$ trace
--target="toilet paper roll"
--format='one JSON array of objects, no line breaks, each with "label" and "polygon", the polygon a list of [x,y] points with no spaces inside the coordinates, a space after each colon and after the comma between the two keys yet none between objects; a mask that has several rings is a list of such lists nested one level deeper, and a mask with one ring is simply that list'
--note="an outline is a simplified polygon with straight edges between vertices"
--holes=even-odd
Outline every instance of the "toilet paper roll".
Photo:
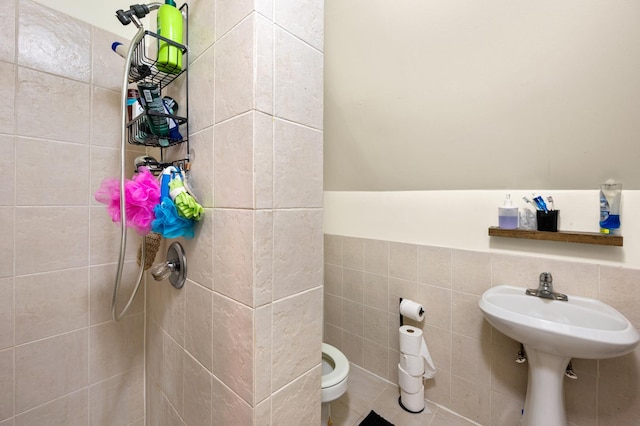
[{"label": "toilet paper roll", "polygon": [[412,394],[408,393],[401,389],[401,401],[403,406],[408,410],[412,412],[421,412],[425,407],[424,390],[424,386],[417,392]]},{"label": "toilet paper roll", "polygon": [[424,359],[425,371],[423,375],[424,378],[429,379],[434,377],[436,373],[436,369],[429,351],[425,341],[423,337],[421,347],[421,357]]},{"label": "toilet paper roll", "polygon": [[423,334],[421,329],[411,326],[405,325],[400,327],[399,331],[400,335],[399,346],[400,352],[411,355],[420,355],[421,343]]},{"label": "toilet paper roll", "polygon": [[408,318],[412,319],[416,321],[423,321],[425,312],[421,304],[411,300],[407,299],[403,299],[400,304],[400,314]]},{"label": "toilet paper roll", "polygon": [[420,391],[421,387],[423,389],[422,374],[415,376],[411,375],[406,371],[398,363],[398,373],[399,385],[401,389],[408,393],[412,394]]},{"label": "toilet paper roll", "polygon": [[412,326],[402,326],[399,330],[400,338],[399,343],[400,353],[408,355],[417,355],[423,358],[424,362],[424,378],[433,378],[436,372],[435,366],[425,341],[421,330]]},{"label": "toilet paper roll", "polygon": [[400,356],[400,365],[404,371],[413,376],[422,376],[424,373],[424,360],[421,355],[412,355],[401,353]]}]

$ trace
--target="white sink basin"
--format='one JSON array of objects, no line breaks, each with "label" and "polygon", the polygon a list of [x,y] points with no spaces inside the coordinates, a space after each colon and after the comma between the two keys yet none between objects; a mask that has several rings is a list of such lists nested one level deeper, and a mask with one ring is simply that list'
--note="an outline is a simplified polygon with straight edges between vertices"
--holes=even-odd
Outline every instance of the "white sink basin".
[{"label": "white sink basin", "polygon": [[488,322],[502,333],[523,344],[526,351],[529,370],[526,398],[521,424],[525,426],[567,426],[563,389],[565,368],[572,357],[594,359],[622,356],[634,350],[640,341],[640,334],[622,314],[613,308],[597,300],[569,295],[567,301],[546,299],[525,294],[525,288],[499,286],[487,290],[479,300],[479,306]]},{"label": "white sink basin", "polygon": [[633,351],[640,341],[640,334],[620,312],[600,301],[584,297],[570,296],[568,301],[560,301],[525,295],[525,289],[511,286],[499,286],[490,289],[484,293],[479,302],[479,306],[488,322],[501,332],[515,340],[544,352],[569,357],[595,359],[617,357]]}]

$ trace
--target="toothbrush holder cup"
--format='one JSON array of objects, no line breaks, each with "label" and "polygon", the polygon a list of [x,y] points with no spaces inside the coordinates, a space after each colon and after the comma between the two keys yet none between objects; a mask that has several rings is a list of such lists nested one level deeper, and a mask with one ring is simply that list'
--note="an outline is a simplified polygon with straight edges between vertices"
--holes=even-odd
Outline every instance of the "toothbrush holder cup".
[{"label": "toothbrush holder cup", "polygon": [[559,213],[559,210],[554,210],[546,212],[543,211],[537,211],[537,231],[557,232],[558,228],[557,226]]}]

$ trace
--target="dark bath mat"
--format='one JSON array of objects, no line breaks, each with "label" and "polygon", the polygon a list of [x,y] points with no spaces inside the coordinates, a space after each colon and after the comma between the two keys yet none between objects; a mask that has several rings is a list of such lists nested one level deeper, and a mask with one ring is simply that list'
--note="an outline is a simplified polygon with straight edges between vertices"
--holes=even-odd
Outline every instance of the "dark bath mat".
[{"label": "dark bath mat", "polygon": [[367,416],[360,424],[360,426],[395,426],[389,422],[385,419],[372,410]]}]

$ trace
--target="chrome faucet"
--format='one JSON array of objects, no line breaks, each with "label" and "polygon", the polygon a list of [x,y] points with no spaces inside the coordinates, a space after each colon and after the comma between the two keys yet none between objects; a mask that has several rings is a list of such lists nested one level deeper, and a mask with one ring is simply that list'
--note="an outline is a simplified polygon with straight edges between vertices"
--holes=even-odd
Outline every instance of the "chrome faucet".
[{"label": "chrome faucet", "polygon": [[529,295],[549,299],[563,301],[568,301],[568,298],[566,294],[558,293],[553,290],[552,277],[551,273],[548,272],[544,272],[540,274],[539,288],[535,289],[526,289],[526,295]]}]

